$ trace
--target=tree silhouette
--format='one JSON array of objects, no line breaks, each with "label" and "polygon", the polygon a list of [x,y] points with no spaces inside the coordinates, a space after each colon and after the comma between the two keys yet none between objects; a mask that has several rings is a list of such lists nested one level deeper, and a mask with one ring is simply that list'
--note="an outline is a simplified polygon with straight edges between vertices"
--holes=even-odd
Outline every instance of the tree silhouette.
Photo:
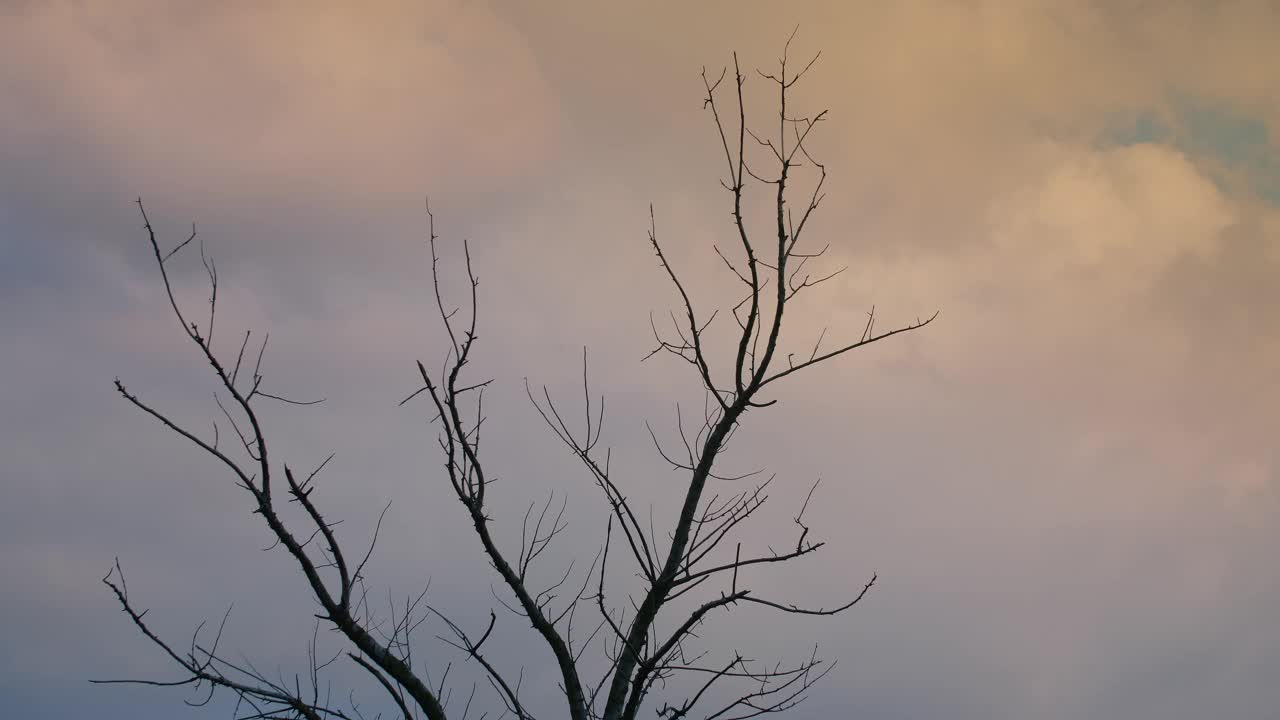
[{"label": "tree silhouette", "polygon": [[[525,388],[546,425],[583,466],[607,501],[608,515],[600,548],[584,574],[567,573],[548,588],[534,587],[529,569],[565,528],[563,505],[557,510],[550,501],[524,515],[520,545],[506,549],[494,538],[487,502],[491,483],[481,451],[484,381],[467,373],[477,346],[477,279],[465,242],[466,314],[451,310],[442,292],[434,213],[427,207],[435,304],[448,339],[447,360],[438,374],[417,363],[421,385],[401,402],[429,400],[449,488],[466,512],[475,535],[505,590],[494,599],[528,621],[554,661],[568,716],[574,720],[633,720],[657,685],[679,676],[690,678],[687,697],[653,708],[660,718],[744,718],[792,709],[832,666],[813,653],[791,664],[756,662],[736,653],[714,660],[698,645],[696,629],[722,611],[752,604],[785,614],[836,615],[856,605],[876,582],[873,574],[857,594],[830,608],[809,608],[757,594],[738,577],[742,568],[793,561],[821,550],[803,519],[817,484],[797,503],[796,536],[783,551],[745,557],[734,533],[766,502],[771,477],[727,496],[707,490],[715,482],[752,478],[721,476],[716,468],[727,444],[750,411],[774,404],[763,392],[794,374],[859,348],[926,325],[937,316],[878,332],[873,308],[859,334],[825,347],[825,329],[802,354],[781,354],[780,337],[793,299],[842,272],[810,272],[809,265],[827,250],[802,243],[809,220],[822,202],[826,170],[807,150],[805,143],[827,114],[793,115],[788,96],[819,56],[795,72],[788,64],[789,39],[776,72],[757,74],[775,90],[778,106],[769,133],[755,133],[747,124],[744,96],[745,78],[735,54],[732,74],[701,75],[728,173],[722,184],[732,198],[733,249],[712,248],[743,288],[726,306],[736,328],[725,353],[713,352],[707,330],[721,312],[701,313],[663,248],[651,205],[648,241],[679,299],[669,327],[653,323],[654,355],[671,355],[690,365],[704,387],[704,412],[694,433],[678,418],[681,452],[668,452],[649,429],[662,458],[688,477],[678,517],[664,534],[642,520],[611,472],[609,449],[600,447],[604,400],[593,406],[585,349],[582,360],[583,420],[578,430],[546,389]],[[233,359],[220,357],[212,348],[218,296],[217,266],[199,249],[211,290],[206,319],[196,322],[176,301],[166,263],[196,240],[196,232],[165,252],[139,199],[146,232],[173,314],[216,376],[220,417],[210,438],[180,424],[115,380],[122,397],[221,463],[248,495],[276,541],[294,560],[319,607],[318,619],[346,639],[345,657],[375,678],[403,718],[466,717],[484,703],[473,685],[465,706],[452,712],[444,678],[433,686],[413,651],[410,633],[424,620],[435,617],[448,631],[442,641],[482,668],[502,716],[533,718],[522,694],[523,671],[505,669],[484,651],[497,626],[496,611],[481,632],[471,632],[426,602],[425,591],[383,621],[371,611],[365,571],[377,538],[361,553],[344,544],[316,498],[316,477],[329,461],[304,476],[271,454],[259,404],[263,400],[306,405],[265,390],[262,362],[267,343],[245,332]],[[342,656],[321,657],[312,641],[306,681],[271,679],[247,661],[230,661],[218,648],[226,617],[207,643],[197,634],[184,649],[158,636],[132,600],[118,562],[103,580],[138,630],[183,671],[178,680],[111,680],[161,686],[195,686],[201,704],[223,689],[235,694],[240,718],[363,718],[359,705],[334,705],[318,677]],[[760,241],[744,219],[744,191],[749,183],[769,187],[775,216]],[[605,571],[621,554],[637,573],[643,587],[624,603],[611,602]],[[794,213],[791,202],[800,169],[812,178]],[[286,522],[280,500],[300,506],[305,523]],[[575,633],[575,623],[587,623],[587,634]],[[750,161],[748,147],[765,161]],[[727,84],[730,106],[721,103]]]}]

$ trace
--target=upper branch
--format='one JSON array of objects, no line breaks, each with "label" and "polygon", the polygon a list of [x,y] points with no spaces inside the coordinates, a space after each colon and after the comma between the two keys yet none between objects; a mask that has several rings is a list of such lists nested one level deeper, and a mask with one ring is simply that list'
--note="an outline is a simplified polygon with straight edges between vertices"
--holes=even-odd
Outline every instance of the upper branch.
[{"label": "upper branch", "polygon": [[[735,54],[733,95],[737,106],[736,127],[716,99],[728,70],[712,80],[704,69],[705,106],[712,114],[729,173],[723,186],[732,194],[732,220],[741,247],[742,259],[733,260],[715,246],[716,254],[748,291],[732,310],[739,329],[733,358],[734,382],[732,390],[722,392],[710,381],[711,362],[686,284],[676,275],[657,242],[651,213],[649,240],[683,304],[685,322],[677,324],[678,341],[659,341],[659,349],[665,349],[696,366],[705,388],[715,397],[719,412],[709,417],[696,449],[689,442],[678,416],[680,435],[686,444],[687,462],[673,459],[653,437],[661,455],[674,467],[690,473],[684,501],[670,536],[672,541],[656,573],[647,573],[648,586],[623,637],[604,712],[605,720],[631,720],[652,683],[663,676],[664,660],[682,647],[682,642],[711,609],[748,602],[795,614],[831,615],[852,608],[874,584],[874,576],[852,600],[833,608],[813,609],[756,597],[738,586],[738,572],[744,568],[793,560],[821,549],[823,543],[808,541],[808,528],[797,515],[800,535],[792,551],[742,558],[740,543],[732,561],[703,564],[717,545],[764,501],[759,488],[718,506],[716,496],[706,499],[708,482],[726,477],[714,467],[746,410],[775,403],[759,397],[761,391],[772,382],[855,349],[929,324],[935,317],[876,334],[869,322],[860,339],[823,352],[825,328],[805,360],[796,361],[794,353],[785,356],[786,367],[778,367],[788,303],[804,290],[822,284],[843,271],[811,273],[806,264],[826,251],[808,251],[798,244],[823,200],[827,171],[807,146],[812,133],[826,118],[826,110],[805,118],[791,111],[791,90],[819,59],[816,55],[796,73],[789,65],[790,37],[776,73],[760,73],[777,87],[776,133],[766,137],[747,128],[744,77]],[[699,607],[662,642],[653,637],[653,626],[667,604],[710,578],[732,574],[731,588]],[[770,187],[773,225],[767,244],[753,237],[744,218],[745,188],[748,177]],[[799,697],[777,687],[746,696],[724,711],[748,709],[750,714],[787,708]],[[802,210],[794,216],[790,209],[795,169],[814,167],[817,180],[802,198]],[[776,174],[767,173],[747,162],[745,138],[750,135],[765,152],[766,161],[776,162]],[[806,670],[785,685],[801,694],[815,676]],[[676,718],[689,711],[686,707],[670,710]],[[626,516],[619,516],[626,531]]]},{"label": "upper branch", "polygon": [[[279,399],[284,398],[263,392],[261,365],[266,345],[265,339],[259,348],[248,390],[238,384],[239,372],[249,336],[247,332],[233,369],[229,371],[214,352],[207,329],[203,334],[198,325],[187,321],[175,297],[166,263],[195,238],[195,232],[170,252],[162,253],[153,227],[140,200],[138,204],[170,307],[184,332],[195,345],[212,368],[223,391],[230,395],[249,429],[243,433],[236,427],[254,464],[254,470],[243,467],[211,442],[204,440],[129,393],[120,381],[116,381],[117,391],[131,403],[157,419],[168,428],[191,441],[231,470],[241,486],[253,496],[256,506],[254,512],[262,516],[276,540],[294,558],[327,619],[382,670],[406,690],[430,720],[445,720],[444,711],[437,697],[414,673],[409,665],[376,640],[354,615],[351,603],[352,587],[358,573],[352,575],[332,527],[312,501],[310,482],[314,475],[299,483],[286,465],[285,473],[290,499],[300,504],[316,528],[315,532],[324,538],[329,560],[323,564],[312,557],[305,548],[310,541],[299,541],[278,512],[272,490],[272,466],[262,422],[253,401],[258,396]],[[321,575],[321,568],[330,565],[336,567],[339,575],[337,592],[332,590]],[[214,317],[217,275],[208,262],[208,275],[212,284],[210,318]]]},{"label": "upper branch", "polygon": [[482,385],[463,385],[460,377],[468,362],[476,339],[478,281],[472,267],[469,249],[464,243],[467,277],[470,287],[470,315],[466,328],[460,334],[455,325],[455,311],[445,310],[440,280],[439,261],[435,248],[434,220],[428,209],[432,224],[429,240],[431,246],[433,287],[442,321],[452,344],[451,353],[440,381],[434,380],[420,361],[417,366],[426,391],[433,401],[442,435],[440,443],[446,455],[445,469],[455,493],[470,515],[473,527],[490,562],[516,598],[521,610],[551,650],[560,673],[571,717],[575,720],[587,720],[586,700],[571,647],[544,611],[544,606],[528,587],[525,574],[529,562],[540,550],[534,547],[526,556],[524,547],[517,566],[513,566],[492,537],[485,509],[485,492],[490,481],[479,456],[479,429],[483,420],[481,400],[477,399],[477,416],[474,426],[468,424],[462,406],[465,393]]}]

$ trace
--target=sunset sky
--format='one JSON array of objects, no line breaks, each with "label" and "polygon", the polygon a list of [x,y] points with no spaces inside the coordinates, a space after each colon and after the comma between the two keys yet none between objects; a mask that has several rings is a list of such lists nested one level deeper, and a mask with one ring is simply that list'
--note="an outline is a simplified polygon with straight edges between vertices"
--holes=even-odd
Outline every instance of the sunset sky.
[{"label": "sunset sky", "polygon": [[[792,99],[804,111],[831,110],[810,148],[828,167],[827,196],[808,232],[842,276],[815,290],[787,325],[788,348],[857,335],[872,304],[883,328],[942,312],[928,328],[841,358],[772,391],[779,404],[749,414],[726,459],[726,472],[766,467],[779,475],[766,516],[744,530],[744,548],[794,543],[792,518],[813,480],[823,479],[808,521],[827,547],[793,568],[751,571],[756,588],[789,601],[831,606],[879,572],[879,583],[857,609],[834,618],[783,617],[747,608],[712,622],[703,638],[713,651],[783,659],[818,649],[839,663],[791,719],[1272,719],[1280,706],[1280,163],[1280,8],[1276,2],[478,2],[188,2],[0,0],[0,499],[0,716],[28,719],[230,717],[226,701],[188,710],[185,690],[89,685],[89,678],[180,677],[128,621],[100,581],[118,555],[147,621],[183,648],[197,625],[234,607],[223,644],[271,673],[302,671],[315,608],[297,574],[229,475],[115,394],[113,379],[202,432],[218,417],[212,375],[171,317],[134,201],[141,196],[166,248],[198,229],[219,270],[219,346],[227,354],[243,329],[272,333],[263,368],[276,393],[327,399],[317,407],[270,407],[268,432],[292,466],[312,467],[336,451],[317,492],[352,544],[364,545],[385,502],[393,500],[371,570],[381,603],[432,583],[432,601],[476,626],[487,620],[495,580],[444,478],[426,405],[396,404],[417,387],[415,359],[437,367],[444,353],[431,293],[423,197],[430,196],[444,261],[456,270],[467,238],[481,284],[476,376],[492,376],[485,452],[498,475],[493,520],[514,543],[525,506],[552,491],[567,498],[572,530],[543,568],[551,581],[573,556],[588,563],[604,537],[604,501],[527,401],[523,380],[578,401],[582,346],[589,347],[595,389],[607,396],[606,439],[625,487],[667,521],[683,480],[656,457],[644,421],[674,441],[674,406],[702,407],[697,377],[673,358],[651,358],[650,320],[679,302],[646,242],[651,203],[661,239],[703,308],[732,306],[735,291],[711,244],[734,241],[719,137],[703,104],[702,67],[773,67],[795,26],[794,56],[822,55]],[[523,663],[543,717],[562,717],[545,648],[521,619],[500,614],[498,647],[514,666]],[[175,294],[199,315],[208,293],[197,253],[174,261]],[[746,85],[750,123],[772,129],[770,84],[752,72]],[[457,655],[424,628],[418,653],[437,675]],[[747,212],[767,232],[767,197],[757,189]],[[337,697],[356,674],[348,663],[332,673]]]}]

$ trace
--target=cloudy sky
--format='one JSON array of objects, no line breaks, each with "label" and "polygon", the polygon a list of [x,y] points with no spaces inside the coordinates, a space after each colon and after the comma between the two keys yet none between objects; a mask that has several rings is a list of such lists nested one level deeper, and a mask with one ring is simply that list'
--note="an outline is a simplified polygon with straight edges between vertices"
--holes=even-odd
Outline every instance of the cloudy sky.
[{"label": "cloudy sky", "polygon": [[[831,109],[812,146],[829,168],[828,195],[811,231],[849,271],[813,294],[787,329],[796,348],[820,333],[855,335],[872,303],[884,327],[942,311],[928,329],[831,363],[776,390],[777,405],[750,415],[727,460],[729,470],[765,466],[780,475],[767,516],[744,533],[748,547],[788,541],[794,509],[815,477],[824,479],[810,524],[829,544],[811,563],[751,577],[774,597],[830,605],[879,571],[881,583],[853,613],[819,620],[742,611],[707,630],[712,650],[792,658],[813,645],[840,662],[795,718],[1263,719],[1279,707],[1280,507],[1280,194],[1280,6],[1273,2],[528,3],[522,2],[7,2],[0,3],[0,359],[0,488],[0,704],[17,718],[227,717],[227,704],[187,710],[182,690],[89,685],[89,678],[174,677],[98,582],[118,555],[148,620],[180,646],[199,622],[234,606],[225,642],[270,673],[299,671],[314,618],[301,582],[228,476],[114,394],[112,378],[197,429],[216,418],[211,377],[168,313],[134,201],[142,196],[165,244],[177,244],[195,222],[219,269],[223,352],[243,328],[272,333],[265,374],[277,392],[328,399],[314,408],[271,407],[268,431],[291,464],[309,468],[336,450],[319,496],[353,544],[365,542],[382,505],[394,498],[372,574],[381,597],[401,597],[431,579],[433,602],[475,625],[487,618],[493,580],[441,473],[426,407],[396,403],[415,388],[414,361],[444,357],[428,287],[424,196],[430,194],[446,263],[469,238],[482,285],[477,375],[490,375],[488,461],[504,480],[492,514],[513,543],[525,504],[552,491],[567,498],[572,530],[543,569],[550,580],[576,555],[588,561],[603,537],[602,501],[525,400],[523,380],[574,393],[584,344],[609,407],[605,436],[628,491],[653,504],[659,524],[681,487],[650,447],[644,420],[670,434],[675,405],[702,401],[686,365],[650,359],[649,311],[665,312],[675,299],[645,243],[650,202],[670,254],[706,308],[731,297],[711,244],[732,238],[718,140],[702,102],[701,67],[772,66],[796,24],[796,55],[823,54],[794,99],[807,110]],[[503,657],[526,665],[539,706],[557,713],[543,650],[521,620],[501,616]],[[198,308],[207,296],[197,255],[174,267],[178,298]],[[768,127],[769,84],[753,76],[745,88],[759,126]],[[454,656],[425,629],[420,650],[436,677]]]}]

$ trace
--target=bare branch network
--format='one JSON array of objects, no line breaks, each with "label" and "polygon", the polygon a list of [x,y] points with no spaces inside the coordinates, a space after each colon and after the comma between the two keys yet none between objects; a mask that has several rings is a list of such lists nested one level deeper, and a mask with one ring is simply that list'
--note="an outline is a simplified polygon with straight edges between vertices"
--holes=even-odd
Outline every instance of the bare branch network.
[{"label": "bare branch network", "polygon": [[[744,555],[735,532],[767,502],[772,476],[726,496],[711,490],[713,483],[754,477],[720,475],[716,465],[747,412],[775,403],[762,393],[783,379],[872,343],[925,326],[937,316],[883,331],[876,328],[874,309],[856,335],[826,346],[824,329],[804,355],[778,356],[786,310],[796,297],[838,275],[808,270],[827,248],[808,249],[805,230],[824,197],[825,167],[811,155],[805,143],[827,114],[793,115],[788,96],[818,57],[794,71],[788,61],[789,40],[776,72],[757,74],[775,91],[779,109],[767,133],[748,127],[744,99],[745,77],[734,55],[733,74],[703,75],[705,97],[723,152],[727,176],[721,181],[732,201],[733,248],[713,248],[743,289],[729,307],[736,339],[723,356],[709,348],[707,330],[720,313],[699,313],[681,276],[665,254],[651,206],[648,241],[680,300],[668,329],[653,323],[654,355],[669,354],[691,366],[705,389],[704,412],[695,431],[678,415],[679,453],[663,447],[652,427],[648,429],[661,457],[688,477],[678,518],[660,533],[634,509],[600,442],[605,410],[603,397],[593,404],[585,349],[582,360],[583,419],[574,423],[546,389],[526,388],[529,399],[560,442],[579,459],[607,502],[608,514],[601,546],[583,573],[570,568],[549,586],[536,585],[530,570],[566,527],[566,504],[548,501],[525,512],[517,548],[500,547],[486,504],[491,483],[481,450],[485,387],[492,381],[467,377],[477,340],[478,284],[466,244],[467,314],[450,309],[443,295],[434,214],[427,208],[435,305],[448,340],[444,367],[436,374],[417,362],[420,385],[401,404],[422,396],[429,401],[449,489],[467,513],[476,538],[502,583],[495,601],[527,621],[558,670],[559,693],[572,720],[634,720],[647,702],[661,719],[736,720],[793,709],[833,666],[813,652],[789,664],[757,661],[736,652],[720,657],[699,645],[697,629],[717,615],[748,604],[785,614],[834,615],[856,606],[877,581],[873,574],[859,592],[828,607],[805,607],[755,593],[742,575],[745,569],[797,560],[822,549],[803,518],[818,484],[797,505],[795,543],[763,556]],[[137,629],[177,665],[179,679],[106,681],[196,688],[193,704],[205,704],[220,690],[236,695],[239,718],[364,718],[353,695],[336,701],[320,674],[336,662],[349,661],[371,676],[401,718],[532,717],[522,671],[485,652],[500,623],[492,610],[483,632],[470,631],[426,602],[426,590],[382,619],[371,611],[365,569],[378,539],[354,553],[318,505],[315,480],[328,461],[304,476],[272,456],[258,406],[262,400],[308,405],[265,390],[262,364],[267,342],[244,332],[233,359],[225,360],[213,350],[218,293],[217,267],[197,243],[210,287],[207,315],[198,323],[176,302],[167,263],[196,240],[196,232],[165,252],[139,200],[146,232],[174,317],[214,371],[220,415],[210,437],[179,424],[116,381],[116,388],[126,400],[221,463],[250,498],[278,545],[292,557],[319,608],[316,619],[345,640],[345,650],[321,657],[312,639],[307,672],[290,680],[272,679],[246,661],[231,661],[218,650],[226,617],[207,641],[199,627],[185,648],[158,636],[131,598],[118,562],[103,580]],[[452,704],[447,671],[433,684],[410,636],[430,618],[445,628],[437,640],[483,670],[489,688],[469,687],[464,705]],[[776,212],[762,240],[743,219],[747,184],[764,185]],[[642,586],[619,599],[605,586],[610,561],[632,565]],[[683,676],[684,696],[657,703],[655,690]],[[794,175],[803,168],[814,177],[793,213]],[[299,506],[305,523],[285,522],[280,499]],[[748,147],[766,161],[750,161]]]}]

